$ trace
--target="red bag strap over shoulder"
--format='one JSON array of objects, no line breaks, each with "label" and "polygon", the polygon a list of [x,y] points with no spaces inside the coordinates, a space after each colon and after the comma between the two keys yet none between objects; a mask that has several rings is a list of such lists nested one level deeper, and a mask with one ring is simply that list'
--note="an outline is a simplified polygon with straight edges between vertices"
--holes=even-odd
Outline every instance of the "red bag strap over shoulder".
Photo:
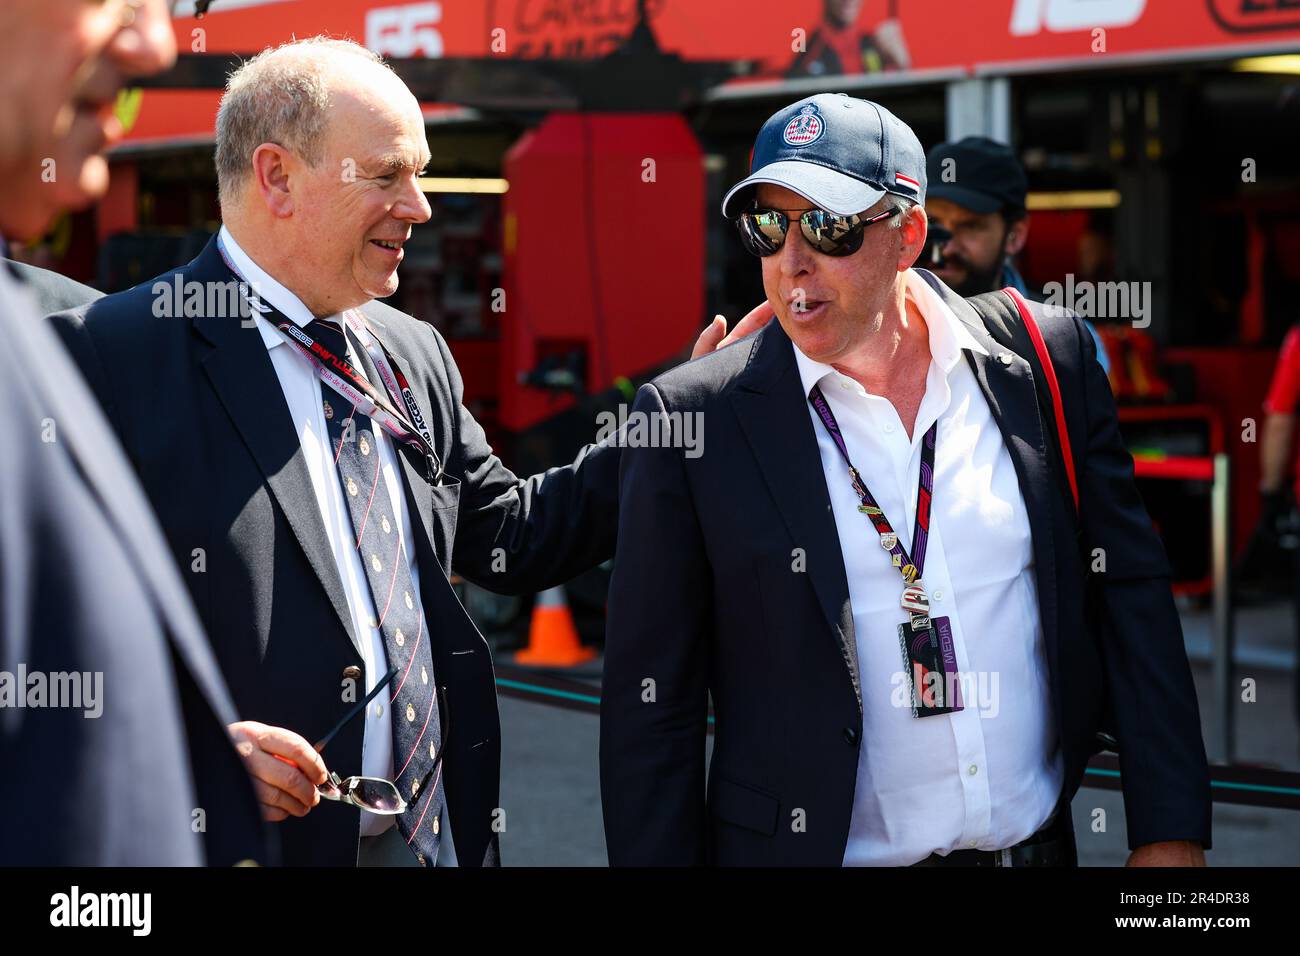
[{"label": "red bag strap over shoulder", "polygon": [[1039,327],[1028,304],[1020,292],[1011,286],[1002,290],[1015,306],[1035,348],[1052,400],[1056,429],[1065,471],[1077,513],[1079,508],[1079,498],[1076,475],[1071,446],[1066,425],[1059,385],[1052,361]]}]

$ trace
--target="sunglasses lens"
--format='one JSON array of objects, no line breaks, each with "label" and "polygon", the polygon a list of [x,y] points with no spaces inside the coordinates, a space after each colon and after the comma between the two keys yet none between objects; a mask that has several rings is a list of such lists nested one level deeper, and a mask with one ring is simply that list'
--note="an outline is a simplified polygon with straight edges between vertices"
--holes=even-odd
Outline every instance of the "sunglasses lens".
[{"label": "sunglasses lens", "polygon": [[783,213],[773,210],[761,210],[754,212],[746,212],[738,219],[738,226],[744,246],[752,254],[759,257],[769,256],[779,251],[784,240],[789,221]]},{"label": "sunglasses lens", "polygon": [[335,782],[333,774],[322,783],[318,785],[316,789],[323,799],[333,800],[337,800],[341,799],[341,792]]},{"label": "sunglasses lens", "polygon": [[406,807],[406,803],[392,782],[371,778],[359,778],[351,794],[354,803],[371,812],[390,815],[402,812]]},{"label": "sunglasses lens", "polygon": [[864,229],[860,224],[857,216],[842,216],[819,209],[814,209],[804,213],[800,219],[801,230],[808,242],[820,252],[829,256],[842,257],[852,255],[862,246]]}]

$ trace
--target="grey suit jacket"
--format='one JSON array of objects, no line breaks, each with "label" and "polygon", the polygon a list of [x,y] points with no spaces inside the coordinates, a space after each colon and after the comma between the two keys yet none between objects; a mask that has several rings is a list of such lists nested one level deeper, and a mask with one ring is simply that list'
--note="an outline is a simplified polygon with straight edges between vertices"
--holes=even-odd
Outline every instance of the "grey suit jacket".
[{"label": "grey suit jacket", "polygon": [[[40,319],[35,302],[6,269],[0,268],[0,462],[0,679],[18,692],[0,711],[0,865],[185,865],[274,860],[248,777],[224,729],[236,711],[144,495],[96,402],[59,341]],[[32,706],[41,679],[70,689],[80,683],[78,706]]]},{"label": "grey suit jacket", "polygon": [[35,301],[37,313],[43,316],[55,312],[78,307],[103,296],[102,292],[56,272],[6,258],[5,263],[13,275],[28,291]]}]

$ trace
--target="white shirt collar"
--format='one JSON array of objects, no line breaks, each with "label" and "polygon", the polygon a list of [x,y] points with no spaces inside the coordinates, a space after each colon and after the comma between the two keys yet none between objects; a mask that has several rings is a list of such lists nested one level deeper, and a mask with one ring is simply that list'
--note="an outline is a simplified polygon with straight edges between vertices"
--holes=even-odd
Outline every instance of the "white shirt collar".
[{"label": "white shirt collar", "polygon": [[[968,349],[982,355],[989,355],[987,349],[973,337],[970,331],[929,284],[913,270],[906,271],[906,296],[913,301],[926,324],[928,332],[928,343],[932,359],[946,377],[961,358],[961,352]],[[807,356],[796,346],[794,351],[805,396],[827,376],[845,377],[829,364],[815,361]]]},{"label": "white shirt collar", "polygon": [[[299,298],[259,266],[239,245],[223,223],[218,234],[218,241],[240,275],[250,285],[257,296],[277,309],[287,318],[301,328],[316,318]],[[270,322],[258,321],[257,326],[268,350],[286,343],[285,337]]]}]

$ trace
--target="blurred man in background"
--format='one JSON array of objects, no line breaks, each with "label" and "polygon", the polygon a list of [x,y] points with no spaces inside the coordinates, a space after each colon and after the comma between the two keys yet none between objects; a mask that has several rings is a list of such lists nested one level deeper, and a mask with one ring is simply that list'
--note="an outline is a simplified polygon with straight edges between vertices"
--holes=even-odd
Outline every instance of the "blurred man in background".
[{"label": "blurred man in background", "polygon": [[[937,235],[923,255],[921,261],[961,296],[968,297],[1012,286],[1031,299],[1042,300],[1036,290],[1029,290],[1012,261],[1025,248],[1029,232],[1027,208],[1028,179],[1012,148],[985,137],[973,136],[935,146],[927,156],[928,193],[925,208],[932,232]],[[1108,353],[1091,322],[1084,322],[1096,343],[1098,362],[1109,373]]]},{"label": "blurred man in background", "polygon": [[[4,463],[0,483],[0,855],[0,865],[195,865],[267,860],[263,829],[249,782],[223,725],[234,718],[230,697],[147,502],[96,403],[15,270],[0,264],[0,440]],[[112,110],[117,93],[130,78],[157,73],[173,64],[176,52],[167,3],[162,0],[8,0],[0,6],[0,235],[17,240],[37,239],[62,210],[82,208],[106,191],[109,171],[101,151],[121,132]]]}]

